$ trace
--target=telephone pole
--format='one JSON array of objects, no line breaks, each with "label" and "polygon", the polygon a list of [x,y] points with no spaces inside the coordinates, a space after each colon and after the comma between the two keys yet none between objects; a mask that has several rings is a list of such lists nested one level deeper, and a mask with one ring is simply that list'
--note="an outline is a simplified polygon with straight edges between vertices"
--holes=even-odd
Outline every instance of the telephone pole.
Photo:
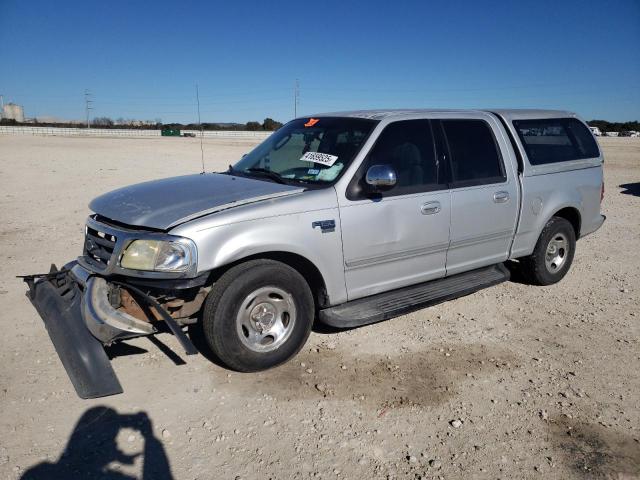
[{"label": "telephone pole", "polygon": [[298,117],[297,116],[297,113],[299,101],[300,94],[299,87],[299,80],[297,79],[295,80],[294,89],[294,118]]},{"label": "telephone pole", "polygon": [[89,112],[93,109],[92,105],[93,101],[91,99],[92,94],[87,90],[85,90],[84,97],[85,95],[85,99],[86,121],[87,127],[89,130],[90,126]]},{"label": "telephone pole", "polygon": [[201,120],[200,108],[199,95],[199,88],[196,82],[196,95],[197,105],[198,123],[200,131],[200,139],[201,155],[201,159],[202,169],[201,174],[205,173],[204,157],[203,146],[203,130]]}]

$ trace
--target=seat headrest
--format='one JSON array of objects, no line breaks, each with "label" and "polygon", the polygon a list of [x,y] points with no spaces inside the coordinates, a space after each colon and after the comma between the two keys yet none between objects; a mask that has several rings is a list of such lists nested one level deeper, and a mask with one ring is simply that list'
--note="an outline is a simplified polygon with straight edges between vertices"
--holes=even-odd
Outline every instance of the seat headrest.
[{"label": "seat headrest", "polygon": [[403,163],[406,167],[410,165],[412,166],[421,164],[421,156],[420,151],[416,145],[410,142],[406,142],[394,148],[393,155],[394,163],[398,165]]}]

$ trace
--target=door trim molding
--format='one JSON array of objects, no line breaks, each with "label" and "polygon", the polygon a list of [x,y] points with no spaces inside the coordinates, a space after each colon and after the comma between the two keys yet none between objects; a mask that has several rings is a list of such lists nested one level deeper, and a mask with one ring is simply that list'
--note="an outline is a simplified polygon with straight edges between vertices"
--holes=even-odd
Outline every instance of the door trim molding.
[{"label": "door trim molding", "polygon": [[513,236],[513,228],[508,230],[504,230],[478,236],[467,237],[450,242],[449,249],[464,247],[486,242],[493,240],[498,240],[504,238]]},{"label": "door trim molding", "polygon": [[380,255],[347,261],[345,261],[345,270],[351,270],[383,263],[391,262],[397,260],[402,260],[425,255],[446,251],[449,247],[449,242],[437,244],[415,249],[406,250],[389,254]]}]

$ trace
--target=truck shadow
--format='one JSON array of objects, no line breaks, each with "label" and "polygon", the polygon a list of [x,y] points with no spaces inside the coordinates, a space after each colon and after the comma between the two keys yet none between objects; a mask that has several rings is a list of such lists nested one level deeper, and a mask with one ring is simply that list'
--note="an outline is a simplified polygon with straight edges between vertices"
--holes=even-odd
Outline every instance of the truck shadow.
[{"label": "truck shadow", "polygon": [[205,337],[202,327],[202,321],[195,323],[188,326],[188,334],[189,338],[200,354],[204,356],[208,361],[228,371],[228,367],[224,365],[214,352],[210,348],[207,343]]},{"label": "truck shadow", "polygon": [[[105,347],[105,350],[110,360],[119,357],[144,354],[149,352],[148,350],[139,346],[131,344],[126,341],[119,341]],[[172,361],[176,366],[185,365],[186,361],[175,351],[167,345],[156,335],[152,335],[144,337],[146,341],[150,342],[154,347]],[[159,333],[170,333],[170,331],[163,323],[158,327]]]},{"label": "truck shadow", "polygon": [[[173,479],[168,458],[160,441],[154,436],[152,423],[146,412],[131,414],[119,414],[114,409],[104,406],[98,406],[89,409],[81,416],[57,462],[43,462],[31,467],[22,475],[21,480],[64,480],[73,478],[119,480],[168,480]],[[142,451],[131,454],[123,452],[118,448],[117,436],[121,429],[135,430],[142,436],[144,443]],[[130,475],[119,470],[118,466],[133,466],[139,457],[142,461],[141,477]]]},{"label": "truck shadow", "polygon": [[531,282],[527,280],[522,270],[522,267],[519,260],[507,260],[504,264],[509,271],[510,275],[509,281],[515,283],[526,285],[531,285]]},{"label": "truck shadow", "polygon": [[636,182],[634,183],[622,184],[618,187],[623,189],[621,193],[623,194],[635,196],[640,196],[640,182]]}]

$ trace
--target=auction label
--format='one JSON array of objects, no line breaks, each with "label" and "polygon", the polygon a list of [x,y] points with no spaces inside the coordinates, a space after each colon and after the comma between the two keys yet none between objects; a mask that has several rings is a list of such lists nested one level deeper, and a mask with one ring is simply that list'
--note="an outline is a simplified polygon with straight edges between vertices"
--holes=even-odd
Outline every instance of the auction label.
[{"label": "auction label", "polygon": [[331,167],[336,161],[338,157],[333,155],[317,152],[307,152],[299,159],[302,161],[318,163],[324,165]]}]

